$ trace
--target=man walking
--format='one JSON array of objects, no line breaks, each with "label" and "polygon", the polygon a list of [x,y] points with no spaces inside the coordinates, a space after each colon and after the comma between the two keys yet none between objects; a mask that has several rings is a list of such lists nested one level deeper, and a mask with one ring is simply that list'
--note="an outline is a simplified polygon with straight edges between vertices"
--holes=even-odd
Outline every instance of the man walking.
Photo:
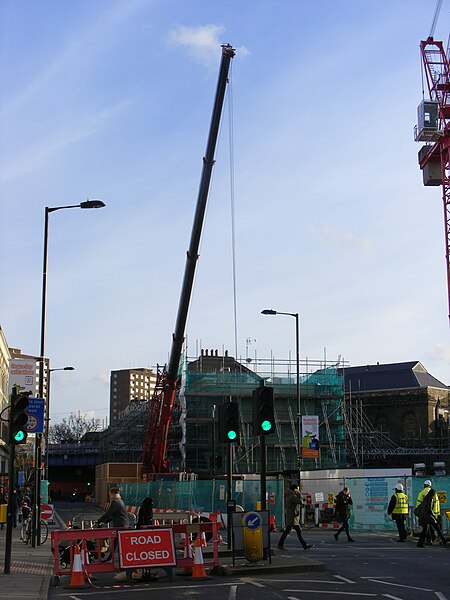
[{"label": "man walking", "polygon": [[341,527],[334,535],[335,540],[338,541],[339,536],[341,532],[345,532],[347,536],[347,542],[354,542],[354,539],[350,537],[349,528],[349,520],[351,512],[350,511],[350,507],[353,503],[348,487],[344,487],[342,491],[336,496],[336,514],[339,519],[342,523]]},{"label": "man walking", "polygon": [[306,550],[314,546],[311,544],[307,544],[302,535],[302,531],[300,525],[300,510],[302,503],[302,497],[298,484],[293,484],[287,492],[285,498],[285,528],[278,543],[278,549],[283,550],[285,539],[293,528],[296,532],[299,540],[304,549]]},{"label": "man walking", "polygon": [[387,512],[396,523],[399,536],[398,542],[406,542],[407,536],[405,525],[405,522],[409,507],[408,504],[408,497],[404,492],[404,486],[399,482],[395,487],[395,492],[391,498],[389,503]]},{"label": "man walking", "polygon": [[[425,480],[424,483],[424,488],[419,492],[416,503],[416,508],[422,503],[429,492],[432,488],[432,484],[431,480]],[[440,519],[440,503],[439,498],[435,494],[432,509],[433,513],[440,526],[441,517]],[[430,545],[435,539],[435,532],[433,528],[429,526],[428,531],[426,538],[426,543]]]}]

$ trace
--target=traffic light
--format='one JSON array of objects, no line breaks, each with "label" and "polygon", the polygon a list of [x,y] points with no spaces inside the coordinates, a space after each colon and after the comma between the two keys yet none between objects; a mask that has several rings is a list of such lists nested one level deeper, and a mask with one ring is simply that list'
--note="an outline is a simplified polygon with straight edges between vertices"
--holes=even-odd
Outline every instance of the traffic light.
[{"label": "traffic light", "polygon": [[257,435],[268,435],[274,433],[275,429],[273,391],[273,387],[259,387],[253,391],[253,423],[254,433]]},{"label": "traffic light", "polygon": [[219,430],[219,441],[223,443],[235,443],[239,444],[240,439],[239,436],[239,405],[235,402],[228,402],[218,406]]},{"label": "traffic light", "polygon": [[10,443],[15,445],[26,443],[27,437],[27,430],[26,428],[28,420],[28,413],[27,413],[31,392],[18,392],[14,385],[11,397],[10,414],[9,427]]}]

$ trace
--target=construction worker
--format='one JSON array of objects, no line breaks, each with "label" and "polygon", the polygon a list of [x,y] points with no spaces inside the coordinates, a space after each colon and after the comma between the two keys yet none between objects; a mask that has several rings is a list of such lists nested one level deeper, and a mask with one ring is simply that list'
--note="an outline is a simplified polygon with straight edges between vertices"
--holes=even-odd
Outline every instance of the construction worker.
[{"label": "construction worker", "polygon": [[[416,503],[416,508],[420,505],[426,496],[429,492],[432,486],[431,480],[425,480],[424,483],[424,488],[419,492],[418,497]],[[437,520],[440,525],[440,502],[437,493],[434,497],[432,508],[433,513]],[[434,529],[430,527],[427,536],[426,543],[431,544],[435,539],[435,533]]]},{"label": "construction worker", "polygon": [[405,525],[406,516],[408,515],[409,508],[408,501],[408,497],[404,492],[403,484],[399,483],[395,487],[395,492],[391,498],[388,507],[388,513],[396,523],[399,536],[398,542],[406,542],[407,536]]}]

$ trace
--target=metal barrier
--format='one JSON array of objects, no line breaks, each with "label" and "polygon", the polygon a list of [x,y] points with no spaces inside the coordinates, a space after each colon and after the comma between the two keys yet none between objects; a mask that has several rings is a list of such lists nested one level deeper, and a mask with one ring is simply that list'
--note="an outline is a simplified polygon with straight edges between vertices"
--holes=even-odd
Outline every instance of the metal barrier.
[{"label": "metal barrier", "polygon": [[[54,583],[57,584],[61,575],[70,575],[72,571],[75,544],[79,546],[82,557],[83,570],[87,576],[97,573],[113,572],[121,570],[118,560],[118,555],[114,552],[118,531],[129,531],[129,528],[98,528],[96,529],[57,530],[51,532],[51,549],[53,554],[54,570]],[[191,537],[201,535],[204,540],[208,533],[211,537],[213,548],[212,557],[204,559],[205,567],[220,568],[218,548],[221,540],[219,532],[221,524],[217,522],[200,522],[145,527],[137,531],[165,529],[169,528],[173,529],[173,533],[184,537],[184,546],[181,551],[191,543]],[[190,552],[184,552],[185,556],[176,558],[177,567],[192,567],[194,559]]]}]

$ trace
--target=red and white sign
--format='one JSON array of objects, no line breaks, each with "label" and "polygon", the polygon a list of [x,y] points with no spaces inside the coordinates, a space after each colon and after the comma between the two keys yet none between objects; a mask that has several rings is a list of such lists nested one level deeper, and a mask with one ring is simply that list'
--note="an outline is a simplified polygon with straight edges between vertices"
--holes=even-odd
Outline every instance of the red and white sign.
[{"label": "red and white sign", "polygon": [[44,521],[49,521],[53,519],[53,505],[47,504],[41,504],[41,519],[46,520]]},{"label": "red and white sign", "polygon": [[119,558],[121,568],[167,567],[176,565],[176,555],[172,528],[163,529],[159,529],[127,530],[117,532],[119,544]]}]

